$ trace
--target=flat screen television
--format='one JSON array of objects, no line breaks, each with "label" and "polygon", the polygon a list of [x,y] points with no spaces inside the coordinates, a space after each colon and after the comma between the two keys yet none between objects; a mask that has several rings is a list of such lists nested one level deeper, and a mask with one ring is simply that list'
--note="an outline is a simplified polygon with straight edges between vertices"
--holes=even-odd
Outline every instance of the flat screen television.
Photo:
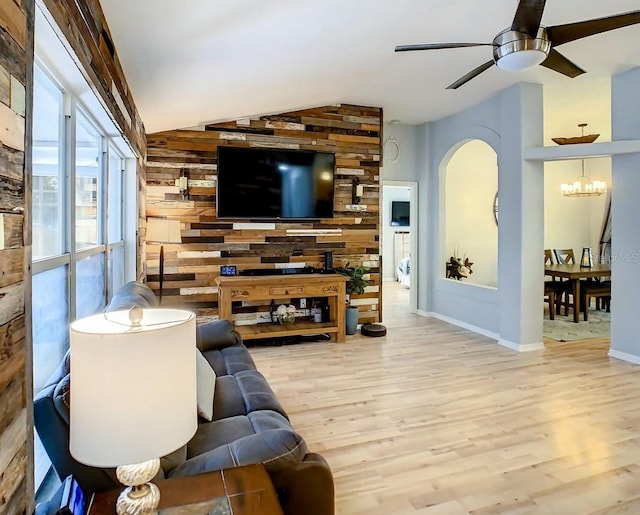
[{"label": "flat screen television", "polygon": [[218,147],[217,160],[217,217],[225,219],[310,219],[333,218],[335,156],[333,153],[271,149],[263,149],[232,147]]},{"label": "flat screen television", "polygon": [[391,226],[410,226],[410,202],[406,201],[392,201],[391,206]]}]

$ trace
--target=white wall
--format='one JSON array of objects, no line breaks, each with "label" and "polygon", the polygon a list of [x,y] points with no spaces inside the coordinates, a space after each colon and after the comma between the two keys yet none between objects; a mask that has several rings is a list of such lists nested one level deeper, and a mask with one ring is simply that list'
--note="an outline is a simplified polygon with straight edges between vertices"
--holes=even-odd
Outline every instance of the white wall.
[{"label": "white wall", "polygon": [[392,201],[410,201],[410,191],[408,187],[394,186],[383,186],[382,199],[382,247],[383,269],[383,280],[391,280],[395,279],[395,263],[394,234],[399,231],[404,232],[411,232],[411,226],[391,226],[391,205]]},{"label": "white wall", "polygon": [[383,130],[383,145],[387,139],[392,138],[398,142],[400,147],[400,153],[396,161],[392,162],[384,157],[384,147],[383,147],[382,180],[413,181],[418,180],[419,173],[416,166],[418,150],[418,140],[417,136],[418,132],[416,126],[399,124],[385,124]]},{"label": "white wall", "polygon": [[497,287],[498,231],[493,214],[493,201],[498,188],[498,178],[497,155],[489,145],[479,140],[473,140],[466,143],[458,149],[447,164],[446,173],[445,215],[445,243],[442,249],[441,260],[443,277],[445,270],[445,263],[455,253],[462,259],[468,257],[474,264],[472,268],[473,273],[463,281],[467,283]]},{"label": "white wall", "polygon": [[[612,291],[611,344],[610,355],[640,364],[640,318],[637,311],[640,304],[640,232],[638,228],[638,195],[640,191],[640,153],[614,156],[613,165],[611,206],[612,224]],[[612,124],[614,140],[640,140],[640,94],[640,68],[636,68],[617,75],[612,78]]]}]

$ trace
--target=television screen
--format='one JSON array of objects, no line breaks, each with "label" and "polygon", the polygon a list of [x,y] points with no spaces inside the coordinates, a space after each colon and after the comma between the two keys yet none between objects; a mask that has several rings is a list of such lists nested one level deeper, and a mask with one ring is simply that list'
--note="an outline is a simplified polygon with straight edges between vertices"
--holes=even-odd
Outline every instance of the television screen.
[{"label": "television screen", "polygon": [[410,226],[410,202],[406,201],[392,201],[391,208],[391,226]]},{"label": "television screen", "polygon": [[333,218],[334,179],[335,155],[330,153],[273,149],[262,149],[231,147],[218,147],[217,162],[217,218],[282,219]]}]

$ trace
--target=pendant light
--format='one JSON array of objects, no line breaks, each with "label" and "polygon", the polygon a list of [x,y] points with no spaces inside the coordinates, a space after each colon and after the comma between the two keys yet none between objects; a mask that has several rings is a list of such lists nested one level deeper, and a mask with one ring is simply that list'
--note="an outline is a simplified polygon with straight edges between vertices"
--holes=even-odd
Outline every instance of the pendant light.
[{"label": "pendant light", "polygon": [[581,159],[581,175],[572,183],[565,183],[561,184],[561,191],[565,196],[572,197],[582,197],[599,196],[607,191],[607,182],[595,180],[591,181],[584,171],[584,159]]}]

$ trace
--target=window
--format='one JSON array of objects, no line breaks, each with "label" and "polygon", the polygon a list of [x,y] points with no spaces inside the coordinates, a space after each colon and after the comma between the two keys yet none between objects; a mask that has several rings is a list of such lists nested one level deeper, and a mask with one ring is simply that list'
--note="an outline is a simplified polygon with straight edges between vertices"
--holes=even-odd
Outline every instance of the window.
[{"label": "window", "polygon": [[[69,346],[69,322],[103,310],[114,291],[124,284],[126,259],[124,236],[124,158],[118,149],[118,144],[96,120],[109,118],[104,114],[89,113],[74,95],[64,89],[62,82],[37,63],[34,73],[33,146],[33,265],[32,286],[33,308],[32,324],[33,338],[33,385],[35,395],[39,392],[61,361]],[[36,434],[35,456],[36,488],[49,470],[49,458],[38,443]]]},{"label": "window", "polygon": [[33,260],[63,254],[65,235],[65,221],[64,217],[65,207],[65,181],[62,158],[63,96],[60,89],[44,72],[41,68],[36,67],[34,75],[33,137],[33,177],[32,206]]}]

